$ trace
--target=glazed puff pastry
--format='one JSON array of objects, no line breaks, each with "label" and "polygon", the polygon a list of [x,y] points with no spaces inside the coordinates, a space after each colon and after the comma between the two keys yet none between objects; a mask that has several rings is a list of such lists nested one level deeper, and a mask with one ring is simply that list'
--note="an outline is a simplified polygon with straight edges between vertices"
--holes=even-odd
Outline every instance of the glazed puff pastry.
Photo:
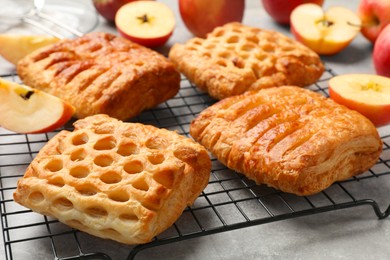
[{"label": "glazed puff pastry", "polygon": [[192,38],[184,44],[174,44],[169,53],[169,57],[177,69],[198,87],[216,99],[221,99],[248,91],[284,85],[306,86],[314,83],[323,75],[324,67],[319,56],[314,51],[294,40],[278,32],[247,26],[236,22],[232,22],[216,28],[204,38]]},{"label": "glazed puff pastry", "polygon": [[180,76],[170,61],[161,54],[120,37],[111,34],[100,32],[93,32],[75,39],[63,40],[55,44],[39,49],[27,56],[18,63],[17,70],[19,76],[25,84],[49,93],[67,101],[75,107],[75,117],[80,118],[96,114],[107,114],[118,119],[124,120],[134,117],[144,110],[154,107],[176,95],[180,86]]},{"label": "glazed puff pastry", "polygon": [[343,180],[367,170],[376,163],[382,150],[382,142],[374,125],[366,118],[357,112],[350,110],[319,94],[303,88],[292,86],[282,86],[243,94],[225,99],[205,109],[191,124],[190,133],[194,139],[206,147],[224,164],[229,168],[244,174],[259,184],[266,184],[282,191],[299,195],[308,195],[320,192],[336,181]]},{"label": "glazed puff pastry", "polygon": [[192,204],[206,186],[209,180],[211,165],[210,157],[205,148],[191,139],[180,135],[175,132],[137,123],[125,123],[104,115],[95,115],[75,122],[75,128],[73,132],[63,130],[51,139],[40,151],[29,166],[23,178],[19,179],[14,196],[14,201],[39,213],[51,216],[72,227],[96,236],[128,244],[138,244],[148,242],[175,222],[187,206]]}]

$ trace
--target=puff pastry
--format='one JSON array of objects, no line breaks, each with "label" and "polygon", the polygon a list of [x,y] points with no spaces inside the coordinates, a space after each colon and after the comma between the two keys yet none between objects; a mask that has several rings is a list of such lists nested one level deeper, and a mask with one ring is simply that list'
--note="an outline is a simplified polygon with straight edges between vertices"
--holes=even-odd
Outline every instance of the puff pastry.
[{"label": "puff pastry", "polygon": [[310,49],[280,33],[273,31],[250,27],[235,22],[218,27],[208,34],[206,39],[194,38],[183,44],[174,44],[169,53],[169,57],[177,68],[183,74],[198,87],[216,99],[220,99],[239,94],[249,90],[258,90],[264,88],[286,85],[306,86],[316,82],[322,75],[324,68],[319,56]]},{"label": "puff pastry", "polygon": [[99,32],[93,32],[79,38],[64,40],[57,43],[37,50],[20,61],[17,66],[17,71],[24,84],[34,87],[66,100],[76,108],[75,117],[80,118],[101,113],[123,120],[134,117],[144,110],[151,108],[176,95],[180,86],[180,75],[175,69],[170,61],[158,53],[120,37],[111,34]]},{"label": "puff pastry", "polygon": [[104,115],[96,115],[75,121],[75,128],[74,132],[61,131],[44,146],[29,166],[23,178],[19,179],[14,196],[15,201],[37,212],[55,217],[60,221],[72,227],[102,238],[106,238],[129,244],[146,243],[170,226],[178,219],[185,207],[193,203],[208,183],[211,165],[209,155],[205,148],[188,138],[171,131],[137,123],[125,123]]},{"label": "puff pastry", "polygon": [[266,184],[283,191],[300,195],[308,195],[320,192],[336,181],[343,180],[367,170],[376,163],[382,150],[382,142],[374,125],[366,118],[360,114],[334,102],[317,93],[303,88],[292,86],[282,86],[243,94],[225,99],[205,109],[192,123],[190,127],[190,133],[194,138],[208,149],[226,166],[245,175],[259,184]]}]

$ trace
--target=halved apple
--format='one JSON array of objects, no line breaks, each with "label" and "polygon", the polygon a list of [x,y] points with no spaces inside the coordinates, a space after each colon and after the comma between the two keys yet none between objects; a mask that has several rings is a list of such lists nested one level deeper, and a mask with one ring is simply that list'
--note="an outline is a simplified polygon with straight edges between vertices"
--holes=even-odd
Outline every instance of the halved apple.
[{"label": "halved apple", "polygon": [[173,11],[166,5],[160,2],[152,1],[136,1],[123,5],[116,14],[115,19],[116,28],[121,36],[139,44],[149,47],[156,47],[164,45],[168,40],[172,34],[175,26],[175,17]]},{"label": "halved apple", "polygon": [[357,111],[372,121],[377,126],[382,126],[390,123],[390,78],[385,77],[372,74],[346,74],[333,77],[329,82],[329,94],[332,99],[338,103],[344,105],[353,110]]},{"label": "halved apple", "polygon": [[0,126],[11,131],[19,133],[39,133],[48,132],[56,129],[65,124],[72,116],[75,110],[70,104],[56,97],[28,86],[22,85],[2,79],[0,77]]},{"label": "halved apple", "polygon": [[325,13],[321,6],[309,3],[300,5],[293,10],[290,21],[291,27],[291,32],[298,41],[307,46],[320,55],[332,55],[337,53],[347,47],[350,43],[358,34],[361,28],[361,20],[354,12],[344,7],[337,6],[330,7]]},{"label": "halved apple", "polygon": [[0,55],[13,64],[16,65],[18,61],[30,53],[37,49],[47,45],[52,44],[59,41],[59,39],[55,37],[50,36],[38,35],[24,35],[0,34]]}]

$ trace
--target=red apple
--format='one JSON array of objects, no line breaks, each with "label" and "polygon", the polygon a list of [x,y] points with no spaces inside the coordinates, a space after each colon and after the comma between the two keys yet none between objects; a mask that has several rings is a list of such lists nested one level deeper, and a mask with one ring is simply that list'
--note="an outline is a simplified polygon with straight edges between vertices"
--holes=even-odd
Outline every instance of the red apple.
[{"label": "red apple", "polygon": [[373,53],[373,61],[376,72],[379,75],[390,77],[390,24],[388,24],[382,31],[379,35],[376,41],[375,41]]},{"label": "red apple", "polygon": [[390,123],[390,78],[376,75],[366,74],[347,74],[345,75],[336,76],[329,80],[329,93],[331,98],[338,103],[344,105],[353,110],[357,111],[372,121],[375,126],[382,126]]},{"label": "red apple", "polygon": [[390,0],[361,0],[361,1],[358,7],[357,13],[360,18],[362,22],[362,27],[361,32],[367,39],[373,43],[375,42],[380,33],[387,24],[390,24]]},{"label": "red apple", "polygon": [[245,0],[179,0],[179,9],[181,17],[188,30],[197,37],[201,37],[203,38],[216,27],[221,26],[229,22],[241,22],[243,18],[245,6]]},{"label": "red apple", "polygon": [[346,8],[339,6],[332,6],[325,12],[320,5],[310,4],[301,4],[291,12],[291,24],[290,28],[293,35],[298,41],[307,46],[320,55],[332,55],[339,52],[348,46],[353,39],[357,36],[360,31],[360,19],[354,12]]},{"label": "red apple", "polygon": [[100,15],[104,17],[106,19],[111,22],[115,22],[115,16],[120,7],[128,3],[134,1],[138,1],[136,0],[92,0],[94,6]]},{"label": "red apple", "polygon": [[290,24],[290,16],[292,11],[299,5],[307,3],[311,3],[316,4],[322,6],[324,2],[324,0],[262,0],[263,6],[266,12],[277,22],[281,24]]},{"label": "red apple", "polygon": [[8,130],[20,133],[42,133],[54,130],[65,124],[72,116],[75,108],[68,103],[56,97],[33,88],[4,80],[0,78],[0,126]]},{"label": "red apple", "polygon": [[165,44],[173,33],[175,25],[175,17],[173,11],[166,5],[160,2],[150,1],[135,1],[127,4],[121,7],[118,11],[115,18],[116,27],[120,35],[123,37],[147,47],[157,47]]}]

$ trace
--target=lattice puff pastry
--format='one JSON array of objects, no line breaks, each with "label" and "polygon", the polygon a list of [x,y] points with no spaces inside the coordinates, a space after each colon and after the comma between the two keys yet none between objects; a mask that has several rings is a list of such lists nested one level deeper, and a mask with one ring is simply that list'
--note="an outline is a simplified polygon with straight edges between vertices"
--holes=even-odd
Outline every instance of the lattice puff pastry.
[{"label": "lattice puff pastry", "polygon": [[175,44],[171,49],[169,57],[174,63],[178,70],[182,73],[199,88],[208,92],[210,96],[220,99],[239,94],[249,90],[258,90],[264,88],[286,85],[306,86],[316,82],[322,75],[324,67],[318,55],[310,49],[278,32],[254,28],[234,22],[218,27],[208,34],[206,39],[194,38],[183,44]]},{"label": "lattice puff pastry", "polygon": [[290,86],[264,89],[257,92],[248,92],[244,94],[224,99],[204,110],[191,124],[190,133],[195,139],[211,151],[226,166],[245,175],[259,184],[266,184],[283,191],[300,195],[309,195],[322,191],[336,181],[343,180],[367,170],[376,163],[382,150],[382,143],[377,131],[371,122],[360,114],[336,103],[319,94],[303,88]]},{"label": "lattice puff pastry", "polygon": [[144,110],[151,108],[163,102],[176,95],[180,87],[180,75],[168,59],[154,51],[117,36],[111,34],[99,32],[93,32],[79,38],[64,40],[36,51],[24,58],[18,63],[17,72],[25,84],[37,88],[68,101],[76,108],[75,117],[80,118],[101,113],[123,120],[134,117]]},{"label": "lattice puff pastry", "polygon": [[14,197],[15,201],[39,213],[51,216],[72,227],[102,238],[106,238],[129,244],[145,243],[170,226],[177,220],[186,206],[192,204],[208,183],[211,166],[209,155],[205,148],[190,139],[171,131],[137,123],[124,123],[104,115],[95,115],[75,122],[74,132],[61,131],[46,144],[29,166],[23,178],[19,180]]}]

